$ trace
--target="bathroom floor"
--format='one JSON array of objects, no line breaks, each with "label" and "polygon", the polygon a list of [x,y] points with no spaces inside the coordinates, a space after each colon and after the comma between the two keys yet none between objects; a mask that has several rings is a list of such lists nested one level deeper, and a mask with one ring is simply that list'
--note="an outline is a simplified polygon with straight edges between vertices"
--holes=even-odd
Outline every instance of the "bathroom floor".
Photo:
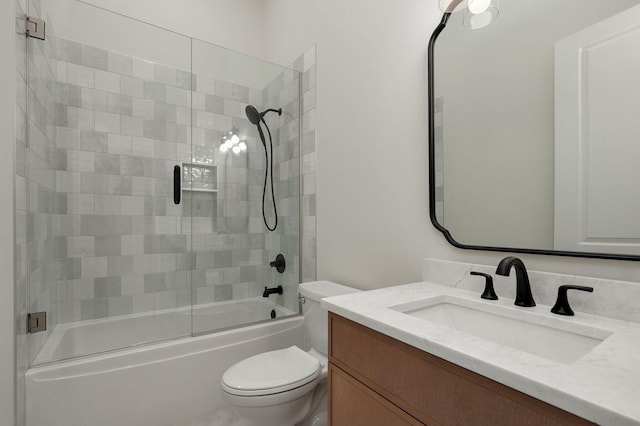
[{"label": "bathroom floor", "polygon": [[222,408],[190,420],[174,425],[177,426],[252,426],[250,423],[237,417],[230,408]]}]

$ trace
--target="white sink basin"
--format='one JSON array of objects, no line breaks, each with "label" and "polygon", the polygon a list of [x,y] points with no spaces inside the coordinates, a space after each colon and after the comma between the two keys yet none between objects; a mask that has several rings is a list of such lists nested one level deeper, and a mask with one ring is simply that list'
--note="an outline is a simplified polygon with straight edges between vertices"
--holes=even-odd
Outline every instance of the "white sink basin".
[{"label": "white sink basin", "polygon": [[390,307],[390,309],[463,333],[565,364],[571,364],[589,352],[613,333],[609,331],[573,323],[563,318],[556,318],[538,313],[525,312],[520,308],[514,308],[449,296],[439,296]]}]

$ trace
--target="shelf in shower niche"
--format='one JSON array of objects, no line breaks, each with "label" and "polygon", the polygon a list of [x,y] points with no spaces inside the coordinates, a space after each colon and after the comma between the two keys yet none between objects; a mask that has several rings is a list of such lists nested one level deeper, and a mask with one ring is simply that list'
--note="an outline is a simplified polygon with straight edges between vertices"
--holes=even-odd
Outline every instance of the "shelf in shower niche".
[{"label": "shelf in shower niche", "polygon": [[183,183],[182,190],[187,192],[210,193],[218,193],[217,185],[218,181],[217,174],[217,166],[208,164],[202,164],[183,162]]},{"label": "shelf in shower niche", "polygon": [[216,193],[219,191],[216,189],[196,188],[191,188],[183,187],[182,190],[187,192],[191,192],[210,193]]}]

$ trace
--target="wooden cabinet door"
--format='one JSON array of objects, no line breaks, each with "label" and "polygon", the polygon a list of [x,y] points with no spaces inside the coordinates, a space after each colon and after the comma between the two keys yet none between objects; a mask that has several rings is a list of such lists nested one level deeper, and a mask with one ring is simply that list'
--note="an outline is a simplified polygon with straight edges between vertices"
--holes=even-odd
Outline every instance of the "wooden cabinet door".
[{"label": "wooden cabinet door", "polygon": [[411,426],[424,425],[385,399],[332,364],[329,364],[329,426]]}]

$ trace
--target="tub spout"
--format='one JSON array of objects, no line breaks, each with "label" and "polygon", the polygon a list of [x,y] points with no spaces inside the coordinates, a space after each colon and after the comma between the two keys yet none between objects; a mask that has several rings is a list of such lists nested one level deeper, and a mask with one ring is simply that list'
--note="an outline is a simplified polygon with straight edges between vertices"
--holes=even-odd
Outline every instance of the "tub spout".
[{"label": "tub spout", "polygon": [[266,286],[262,296],[266,298],[270,296],[269,295],[273,294],[277,294],[282,295],[283,293],[283,288],[280,284],[278,287],[272,288],[267,288]]}]

